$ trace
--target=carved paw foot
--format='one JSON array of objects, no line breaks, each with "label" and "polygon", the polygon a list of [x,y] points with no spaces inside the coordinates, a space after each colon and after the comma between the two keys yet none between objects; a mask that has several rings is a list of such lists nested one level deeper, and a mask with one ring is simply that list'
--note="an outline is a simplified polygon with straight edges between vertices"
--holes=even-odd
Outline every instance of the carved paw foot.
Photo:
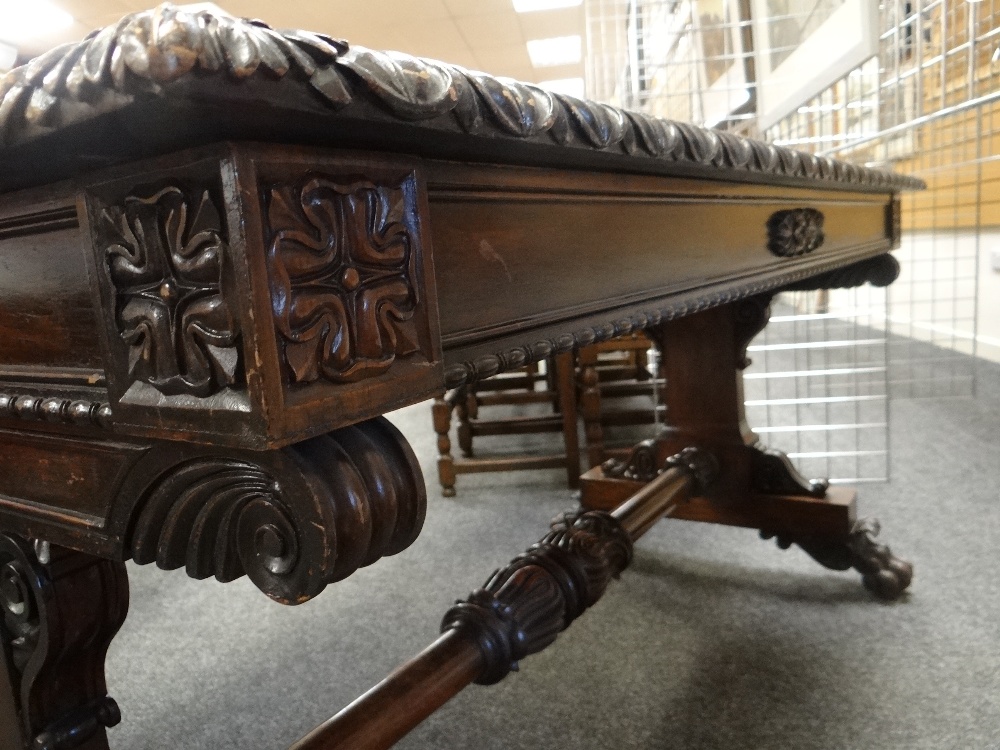
[{"label": "carved paw foot", "polygon": [[834,541],[827,539],[809,539],[795,538],[762,530],[761,537],[767,539],[775,536],[779,548],[786,549],[795,543],[823,566],[835,570],[845,571],[852,568],[861,573],[863,583],[867,589],[880,599],[887,601],[896,600],[910,584],[913,576],[912,564],[893,555],[889,547],[874,541],[881,528],[876,519],[862,519],[855,523],[846,540]]},{"label": "carved paw foot", "polygon": [[855,524],[849,537],[847,544],[851,558],[851,567],[861,573],[863,582],[866,588],[882,600],[893,600],[899,597],[912,581],[913,567],[911,563],[894,556],[888,546],[874,541],[881,528],[876,519],[863,519]]}]

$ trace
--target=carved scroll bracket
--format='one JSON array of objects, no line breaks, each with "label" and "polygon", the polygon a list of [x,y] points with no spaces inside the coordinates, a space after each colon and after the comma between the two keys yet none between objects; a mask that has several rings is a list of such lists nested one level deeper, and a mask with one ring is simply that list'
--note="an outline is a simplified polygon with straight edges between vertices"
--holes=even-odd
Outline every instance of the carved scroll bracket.
[{"label": "carved scroll bracket", "polygon": [[124,565],[48,545],[40,556],[25,539],[3,534],[0,538],[0,604],[3,610],[0,633],[8,677],[15,699],[23,746],[39,750],[68,750],[86,745],[91,739],[122,720],[116,702],[108,696],[104,673],[104,661],[109,644],[123,623],[128,609],[128,586]]},{"label": "carved scroll bracket", "polygon": [[800,474],[787,456],[781,451],[754,446],[751,450],[752,460],[752,482],[754,490],[765,494],[790,495],[804,495],[817,498],[825,497],[830,482],[826,479],[807,479]]},{"label": "carved scroll bracket", "polygon": [[231,456],[188,457],[169,466],[147,487],[133,511],[125,541],[127,553],[139,564],[154,562],[164,570],[185,567],[189,576],[198,579],[214,576],[225,583],[246,574],[268,597],[285,604],[299,604],[319,594],[326,586],[385,556],[399,553],[413,542],[422,527],[426,506],[426,490],[418,462],[402,435],[382,417],[296,444],[261,458],[248,453]]}]

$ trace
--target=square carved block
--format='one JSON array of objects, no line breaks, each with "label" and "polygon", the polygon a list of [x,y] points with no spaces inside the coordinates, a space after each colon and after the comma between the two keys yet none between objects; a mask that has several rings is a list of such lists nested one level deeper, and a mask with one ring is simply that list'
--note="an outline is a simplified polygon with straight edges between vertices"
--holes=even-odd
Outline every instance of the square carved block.
[{"label": "square carved block", "polygon": [[442,389],[443,376],[431,254],[425,229],[426,197],[414,162],[309,149],[227,144],[131,168],[126,176],[86,187],[92,273],[99,287],[110,406],[117,432],[261,448],[281,446],[418,401]]}]

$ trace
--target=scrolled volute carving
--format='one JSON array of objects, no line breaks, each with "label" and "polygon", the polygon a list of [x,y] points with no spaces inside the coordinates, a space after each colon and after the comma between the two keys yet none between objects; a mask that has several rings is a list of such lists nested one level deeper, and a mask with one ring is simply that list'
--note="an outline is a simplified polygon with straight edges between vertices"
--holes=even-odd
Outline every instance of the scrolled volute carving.
[{"label": "scrolled volute carving", "polygon": [[655,478],[660,469],[656,448],[656,439],[648,439],[640,442],[634,446],[628,456],[623,459],[615,458],[610,458],[603,462],[601,468],[605,477],[626,479],[644,482],[648,482]]},{"label": "scrolled volute carving", "polygon": [[676,454],[670,456],[661,463],[658,458],[656,439],[648,439],[636,444],[629,455],[625,460],[610,458],[601,465],[605,477],[626,479],[635,481],[650,482],[661,472],[671,469],[680,469],[690,477],[694,484],[693,490],[695,494],[701,493],[718,476],[719,468],[718,461],[712,453],[696,447],[688,447]]},{"label": "scrolled volute carving", "polygon": [[679,452],[667,458],[664,464],[664,470],[675,468],[682,470],[690,477],[693,483],[693,494],[703,494],[720,473],[720,466],[714,454],[708,451],[695,447],[686,447]]},{"label": "scrolled volute carving", "polygon": [[235,384],[241,377],[240,326],[229,301],[234,293],[229,287],[229,246],[218,208],[207,189],[190,195],[179,186],[168,186],[148,196],[128,195],[121,204],[103,209],[98,236],[104,249],[104,266],[113,292],[115,322],[119,336],[127,347],[128,380],[148,383],[165,395],[188,394],[203,397]]},{"label": "scrolled volute carving", "polygon": [[584,611],[599,600],[611,579],[617,577],[632,560],[632,542],[628,535],[610,514],[600,511],[576,511],[556,520],[548,534],[505,567],[494,572],[484,587],[473,592],[468,599],[459,601],[445,614],[441,630],[462,629],[476,640],[482,653],[484,667],[476,682],[480,684],[494,684],[517,668],[520,660],[545,648]]},{"label": "scrolled volute carving", "polygon": [[426,511],[426,491],[418,464],[405,440],[387,420],[379,418],[284,448],[278,461],[257,463],[243,455],[237,458],[218,456],[188,459],[169,468],[146,490],[136,508],[125,546],[138,564],[154,562],[164,570],[185,567],[189,576],[198,579],[214,576],[223,583],[247,575],[259,589],[274,600],[288,604],[301,603],[319,594],[328,584],[343,579],[362,566],[405,549],[418,535]]},{"label": "scrolled volute carving", "polygon": [[823,229],[824,216],[820,211],[810,208],[800,208],[775,212],[767,221],[768,241],[768,249],[775,255],[786,258],[796,257],[807,254],[819,248],[825,240]]},{"label": "scrolled volute carving", "polygon": [[273,313],[282,344],[287,374],[291,383],[308,383],[321,378],[333,382],[354,382],[386,372],[396,359],[420,351],[414,316],[419,300],[414,239],[407,221],[407,200],[404,184],[382,185],[363,179],[334,179],[316,175],[295,186],[278,186],[270,189],[267,210],[270,235],[268,265]]}]

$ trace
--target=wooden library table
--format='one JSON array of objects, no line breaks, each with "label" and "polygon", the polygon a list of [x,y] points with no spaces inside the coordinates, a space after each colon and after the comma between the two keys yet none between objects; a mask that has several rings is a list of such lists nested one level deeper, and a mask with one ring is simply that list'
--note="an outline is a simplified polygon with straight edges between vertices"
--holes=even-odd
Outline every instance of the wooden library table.
[{"label": "wooden library table", "polygon": [[629,561],[631,541],[664,514],[756,527],[836,568],[858,568],[874,593],[891,599],[909,584],[911,568],[872,540],[873,526],[856,523],[853,492],[800,478],[782,455],[763,449],[743,419],[741,377],[747,342],[766,324],[769,298],[780,289],[888,284],[899,270],[888,252],[900,242],[899,191],[921,187],[919,181],[577,99],[431,61],[356,47],[328,37],[162,5],[39,57],[0,80],[0,593],[4,658],[0,660],[0,747],[106,749],[106,729],[121,718],[104,682],[104,654],[127,613],[126,559],[227,581],[246,575],[269,597],[288,604],[304,602],[358,568],[404,550],[422,529],[427,490],[407,441],[380,415],[478,379],[636,330],[645,330],[661,345],[667,376],[668,425],[661,436],[584,478],[583,505],[593,510],[570,517],[446,616],[442,649],[417,661],[425,682],[410,682],[403,711],[396,680],[347,718],[362,728],[333,740],[343,722],[319,729],[301,747],[385,747],[467,681],[498,681],[520,657],[546,646]]}]

